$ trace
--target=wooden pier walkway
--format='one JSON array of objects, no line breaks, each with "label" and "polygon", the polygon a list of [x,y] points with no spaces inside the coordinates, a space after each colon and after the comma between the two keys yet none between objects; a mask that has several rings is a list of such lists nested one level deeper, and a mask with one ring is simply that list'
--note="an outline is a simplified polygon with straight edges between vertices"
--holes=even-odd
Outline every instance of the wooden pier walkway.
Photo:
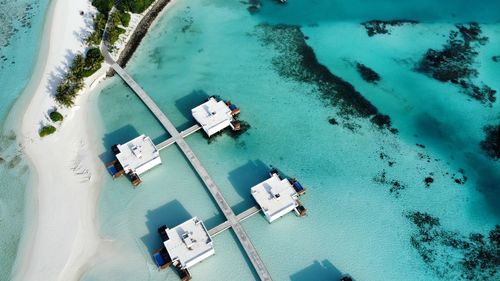
[{"label": "wooden pier walkway", "polygon": [[[197,124],[185,130],[180,132],[180,135],[184,138],[196,132],[201,129],[201,126],[200,126]],[[162,142],[157,145],[156,146],[158,150],[161,150],[175,143],[175,138],[172,137]]]},{"label": "wooden pier walkway", "polygon": [[[240,222],[260,212],[261,210],[259,206],[255,206],[237,215],[236,217],[238,220]],[[226,221],[216,226],[208,231],[211,236],[215,236],[228,229],[231,227],[230,223]]]},{"label": "wooden pier walkway", "polygon": [[260,257],[257,251],[244,230],[234,212],[224,198],[221,192],[204,167],[184,139],[171,122],[150,97],[126,71],[111,58],[105,41],[101,42],[101,51],[106,61],[113,69],[137,95],[155,116],[171,136],[172,141],[176,143],[184,154],[195,170],[216,202],[226,218],[229,225],[233,230],[246,253],[260,279],[264,281],[271,281],[272,279],[264,263]]}]

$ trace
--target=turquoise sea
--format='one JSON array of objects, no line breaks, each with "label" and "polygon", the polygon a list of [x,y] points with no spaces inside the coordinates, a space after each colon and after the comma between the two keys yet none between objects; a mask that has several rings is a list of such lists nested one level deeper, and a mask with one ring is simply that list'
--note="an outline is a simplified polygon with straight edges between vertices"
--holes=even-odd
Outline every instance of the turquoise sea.
[{"label": "turquoise sea", "polygon": [[12,1],[0,0],[0,75],[1,94],[0,109],[0,179],[0,238],[0,280],[9,280],[11,271],[16,255],[19,241],[24,221],[25,187],[29,177],[28,168],[22,157],[22,149],[18,145],[17,138],[10,124],[4,123],[15,101],[22,93],[30,78],[36,61],[42,34],[43,25],[49,2],[48,0],[20,0]]},{"label": "turquoise sea", "polygon": [[[441,49],[456,24],[478,21],[487,43],[478,47],[473,66],[479,72],[474,81],[500,90],[500,64],[493,61],[491,56],[500,55],[499,3],[491,1],[363,1],[289,0],[285,6],[264,0],[259,11],[251,14],[245,1],[195,0],[179,1],[152,29],[126,68],[181,131],[193,124],[189,110],[210,95],[220,95],[242,107],[241,118],[252,127],[237,139],[225,134],[209,142],[198,132],[187,139],[237,214],[254,204],[248,188],[266,178],[269,165],[277,167],[285,174],[296,177],[309,189],[301,200],[308,210],[308,216],[300,219],[291,214],[270,225],[260,214],[242,223],[275,280],[338,280],[341,274],[348,273],[358,280],[498,280],[499,263],[490,256],[498,253],[498,230],[493,232],[500,221],[500,163],[489,159],[478,146],[484,138],[483,127],[500,122],[500,102],[482,103],[467,96],[456,85],[440,82],[418,71],[416,66],[428,49]],[[209,228],[222,222],[222,215],[176,146],[161,151],[163,165],[146,174],[140,187],[134,190],[126,179],[106,179],[99,202],[99,222],[106,245],[104,258],[87,272],[82,280],[178,280],[173,270],[157,271],[150,254],[161,245],[156,229],[162,224],[175,225],[194,215],[203,219]],[[94,140],[104,161],[110,159],[109,147],[143,133],[160,142],[169,136],[140,101],[117,77],[101,86],[96,100],[101,137]],[[215,237],[215,256],[192,268],[194,280],[256,280],[231,230]],[[331,75],[349,83],[381,113],[389,115],[397,134],[379,128],[360,114],[351,113],[358,101],[350,87],[344,87],[346,99],[354,98],[352,104],[339,104],[330,90],[342,84]],[[389,27],[390,34],[369,35],[360,23],[375,19],[412,19],[421,23]],[[374,69],[382,78],[377,84],[367,83],[356,70],[356,62]],[[311,49],[317,58],[299,59]]]},{"label": "turquoise sea", "polygon": [[[482,103],[465,94],[456,84],[440,82],[419,71],[417,65],[429,48],[441,50],[458,24],[477,21],[489,42],[475,46],[474,68],[478,73],[472,82],[500,91],[500,63],[491,59],[500,55],[500,1],[445,0],[393,1],[289,0],[285,6],[272,1],[179,0],[153,27],[126,68],[181,130],[193,125],[189,110],[210,95],[217,95],[235,102],[242,110],[240,118],[250,124],[250,129],[238,138],[222,135],[209,142],[199,132],[186,139],[215,180],[235,212],[239,213],[254,204],[248,189],[265,178],[270,165],[277,167],[285,174],[299,179],[309,190],[301,199],[308,211],[307,217],[299,218],[291,214],[269,225],[260,214],[242,223],[275,280],[338,280],[341,274],[348,273],[357,280],[499,280],[498,248],[500,244],[495,226],[500,224],[500,162],[489,159],[480,148],[485,126],[500,123],[500,102]],[[161,225],[175,225],[193,216],[203,219],[209,229],[223,221],[223,217],[203,185],[178,149],[173,146],[161,151],[163,164],[146,174],[140,187],[135,190],[124,177],[115,181],[106,177],[99,201],[98,222],[104,241],[97,259],[91,264],[81,280],[179,280],[173,270],[157,271],[150,254],[162,245],[155,229]],[[29,79],[35,61],[48,0],[0,1],[0,57],[0,77],[2,92],[0,120],[4,120]],[[116,76],[102,84],[93,99],[96,121],[93,141],[103,162],[111,159],[110,146],[144,133],[159,142],[169,137],[143,104]],[[0,280],[8,280],[23,224],[24,187],[29,176],[14,134],[2,126],[0,154]],[[215,255],[190,270],[195,280],[257,280],[232,231],[228,230],[215,237]],[[370,37],[362,23],[373,19],[386,20],[401,19],[416,20],[421,23],[389,26],[388,33]],[[378,127],[360,112],[369,107],[389,116],[397,133]],[[357,71],[356,64],[361,63],[376,71],[382,79],[376,84],[365,82]],[[248,11],[254,1],[263,5],[257,12]]]}]

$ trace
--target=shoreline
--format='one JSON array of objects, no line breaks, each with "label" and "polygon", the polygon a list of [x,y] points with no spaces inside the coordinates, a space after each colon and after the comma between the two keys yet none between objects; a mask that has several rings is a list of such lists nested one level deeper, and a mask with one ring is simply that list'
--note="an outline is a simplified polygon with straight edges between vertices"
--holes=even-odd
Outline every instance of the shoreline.
[{"label": "shoreline", "polygon": [[134,30],[124,48],[122,49],[117,62],[121,67],[125,67],[128,62],[139,46],[146,35],[149,29],[160,14],[169,3],[171,3],[170,7],[174,4],[175,0],[158,0],[144,16]]},{"label": "shoreline", "polygon": [[[80,266],[71,261],[75,254],[85,260],[96,249],[99,241],[97,229],[94,225],[95,208],[84,213],[85,207],[97,201],[99,182],[96,178],[82,181],[68,165],[72,158],[92,173],[98,173],[95,159],[86,159],[78,155],[88,151],[88,147],[75,148],[76,144],[86,144],[85,108],[78,109],[62,110],[67,122],[57,125],[59,133],[55,136],[40,139],[37,133],[41,122],[47,122],[47,110],[57,105],[50,90],[55,86],[57,79],[73,56],[86,49],[81,39],[89,29],[88,18],[94,13],[87,0],[74,1],[70,4],[60,0],[52,3],[44,23],[44,38],[38,57],[36,69],[20,100],[16,104],[16,110],[24,107],[25,111],[22,118],[13,123],[15,127],[30,167],[31,177],[26,196],[26,212],[23,233],[12,273],[13,280],[70,280],[78,278]],[[85,104],[89,95],[82,95],[77,103]],[[87,15],[78,17],[79,11],[85,11]],[[57,68],[63,68],[58,74]]]},{"label": "shoreline", "polygon": [[[1,122],[0,129],[4,132],[11,132],[15,133],[16,138],[15,142],[19,144],[18,147],[23,149],[20,130],[23,119],[18,117],[23,115],[25,110],[33,94],[30,94],[38,83],[39,84],[42,78],[42,71],[48,57],[42,54],[48,54],[48,41],[41,36],[38,45],[38,51],[33,60],[34,64],[30,71],[28,80],[24,88],[20,91],[18,96],[10,106],[5,116],[5,120]],[[16,256],[12,257],[12,266],[9,270],[10,279],[14,277],[18,271],[20,264],[19,254],[24,253],[29,246],[28,240],[33,240],[23,233],[32,233],[36,228],[35,223],[28,221],[36,208],[36,202],[35,197],[29,194],[35,191],[34,184],[37,180],[37,175],[32,163],[28,157],[23,156],[23,160],[29,169],[28,178],[25,185],[18,187],[26,189],[23,192],[23,200],[18,202],[23,204],[22,225],[19,240],[17,245]],[[48,19],[51,18],[54,12],[55,2],[50,2],[46,9],[44,18],[41,22],[42,26],[40,29],[42,35],[50,32],[50,23]]]},{"label": "shoreline", "polygon": [[[139,22],[134,28],[131,35],[128,37],[126,42],[119,52],[118,57],[115,61],[123,68],[125,68],[127,64],[132,57],[135,52],[140,45],[150,28],[161,14],[168,9],[164,9],[168,6],[170,8],[175,4],[176,0],[157,0],[150,8],[146,10],[144,15],[141,18]],[[115,73],[113,69],[108,68],[107,77],[112,77]]]},{"label": "shoreline", "polygon": [[[91,101],[96,93],[92,91],[106,76],[106,70],[110,67],[105,62],[95,74],[85,80],[85,87],[80,91],[73,107],[59,109],[65,118],[62,124],[55,124],[58,132],[42,139],[37,135],[41,124],[48,122],[48,111],[57,105],[51,91],[54,72],[67,68],[68,53],[85,51],[82,30],[89,31],[88,16],[96,12],[89,0],[77,0],[69,4],[61,0],[56,0],[51,3],[44,22],[43,37],[31,79],[9,113],[5,125],[15,131],[30,169],[30,176],[25,193],[25,219],[16,258],[11,275],[14,280],[78,280],[101,253],[97,250],[106,244],[99,235],[97,216],[98,199],[105,171],[92,143],[92,122],[97,119],[91,114],[96,103]],[[132,33],[118,51],[125,62],[129,60],[156,19],[173,0],[159,0],[149,8],[136,26],[130,27]],[[85,17],[77,17],[80,11],[85,11]]]}]

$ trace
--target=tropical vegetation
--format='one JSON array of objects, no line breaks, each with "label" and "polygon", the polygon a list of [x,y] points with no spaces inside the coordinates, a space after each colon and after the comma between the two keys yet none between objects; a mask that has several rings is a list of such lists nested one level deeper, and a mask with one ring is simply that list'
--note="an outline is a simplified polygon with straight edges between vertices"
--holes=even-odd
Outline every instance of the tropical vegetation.
[{"label": "tropical vegetation", "polygon": [[49,125],[42,127],[42,128],[39,133],[40,137],[44,137],[48,135],[53,134],[56,130],[56,128],[54,126]]},{"label": "tropical vegetation", "polygon": [[52,111],[49,115],[50,119],[54,122],[58,122],[63,121],[64,118],[63,117],[61,113],[57,112],[57,110]]},{"label": "tropical vegetation", "polygon": [[119,36],[125,32],[124,27],[128,27],[131,17],[130,13],[143,13],[155,0],[123,0],[117,7],[116,11],[109,15],[109,14],[116,0],[92,0],[92,4],[99,11],[94,18],[94,31],[86,38],[86,42],[90,48],[85,54],[79,54],[75,56],[67,73],[66,73],[56,89],[55,96],[56,101],[62,106],[69,107],[74,104],[74,100],[78,92],[84,87],[83,79],[90,76],[100,68],[104,59],[98,48],[103,38],[106,25],[109,17],[109,23],[107,32],[108,40],[112,48],[113,44],[118,40]]},{"label": "tropical vegetation", "polygon": [[80,54],[76,55],[68,71],[65,75],[56,89],[55,98],[58,103],[66,107],[72,106],[79,90],[83,88],[84,84],[83,79],[90,76],[100,68],[104,58],[97,47],[93,47],[88,50],[85,56]]}]

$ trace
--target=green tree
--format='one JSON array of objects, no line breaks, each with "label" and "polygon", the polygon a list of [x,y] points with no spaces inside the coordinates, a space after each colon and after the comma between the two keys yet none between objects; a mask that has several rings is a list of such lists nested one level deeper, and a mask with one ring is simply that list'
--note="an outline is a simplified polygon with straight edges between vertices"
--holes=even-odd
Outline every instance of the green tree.
[{"label": "green tree", "polygon": [[83,75],[84,77],[88,77],[95,73],[98,69],[99,70],[104,60],[104,58],[101,53],[99,49],[99,48],[94,47],[89,49],[86,54],[85,59]]},{"label": "green tree", "polygon": [[58,122],[63,121],[64,118],[63,117],[61,113],[57,112],[57,110],[52,111],[49,115],[50,119],[54,122]]},{"label": "green tree", "polygon": [[40,131],[39,132],[40,137],[44,137],[48,135],[53,134],[56,130],[57,129],[53,126],[49,125],[42,127]]},{"label": "green tree", "polygon": [[92,5],[101,13],[105,15],[107,15],[111,9],[114,3],[114,1],[110,0],[92,0]]},{"label": "green tree", "polygon": [[131,20],[131,16],[128,12],[124,11],[120,11],[119,13],[120,21],[123,27],[128,27],[130,20]]},{"label": "green tree", "polygon": [[133,13],[141,13],[145,11],[154,1],[155,0],[123,0],[122,2],[122,6]]}]

